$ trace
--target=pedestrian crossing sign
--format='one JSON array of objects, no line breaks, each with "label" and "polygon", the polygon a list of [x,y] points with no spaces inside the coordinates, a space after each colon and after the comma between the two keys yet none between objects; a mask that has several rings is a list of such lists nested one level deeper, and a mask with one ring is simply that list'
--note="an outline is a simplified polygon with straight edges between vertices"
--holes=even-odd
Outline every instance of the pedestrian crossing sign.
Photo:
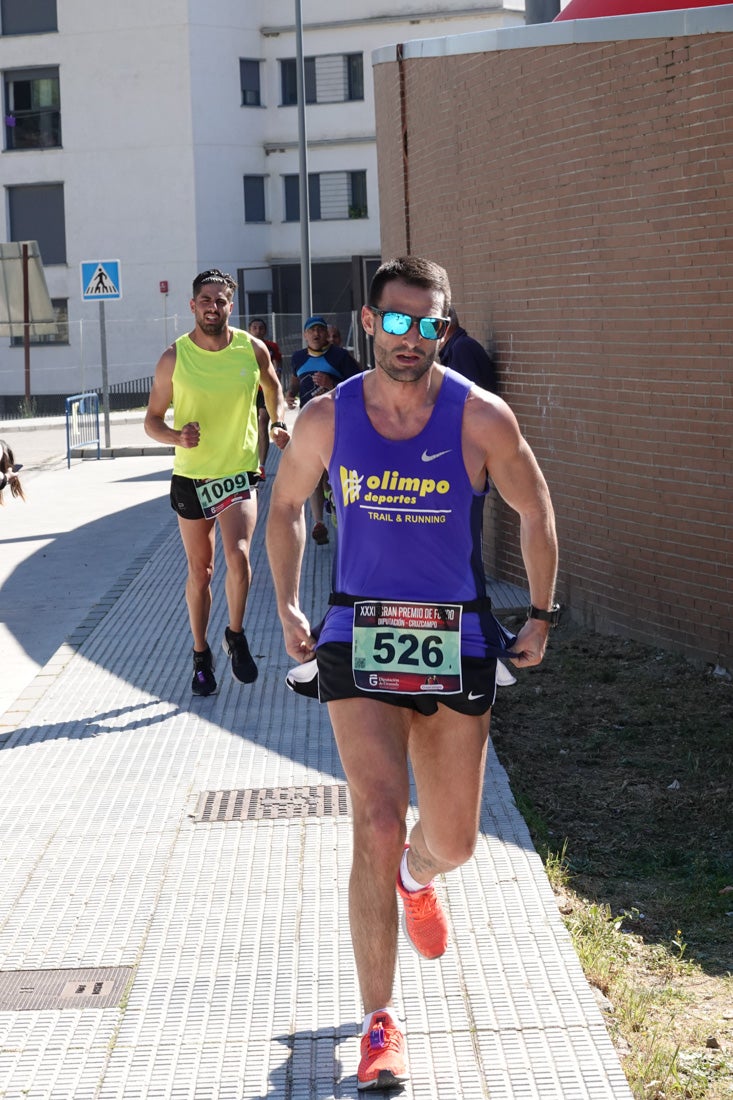
[{"label": "pedestrian crossing sign", "polygon": [[114,300],[122,298],[120,275],[120,260],[106,260],[102,261],[81,262],[81,275],[82,297],[83,301],[94,301]]}]

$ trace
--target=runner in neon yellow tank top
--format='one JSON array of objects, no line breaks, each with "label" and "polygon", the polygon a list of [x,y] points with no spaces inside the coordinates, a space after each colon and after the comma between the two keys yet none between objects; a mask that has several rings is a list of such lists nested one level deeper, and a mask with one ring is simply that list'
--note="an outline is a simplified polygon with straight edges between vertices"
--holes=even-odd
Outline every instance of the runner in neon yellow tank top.
[{"label": "runner in neon yellow tank top", "polygon": [[[249,548],[256,524],[258,468],[256,395],[261,385],[271,422],[270,435],[276,446],[282,450],[290,439],[284,421],[283,393],[265,343],[229,325],[237,283],[228,275],[213,268],[196,276],[190,307],[195,319],[195,329],[175,341],[162,355],[156,367],[144,428],[153,439],[176,447],[170,494],[189,567],[185,592],[193,641],[193,694],[210,695],[217,691],[214,662],[207,636],[212,601],[211,590],[215,550],[215,525],[218,521],[226,563],[225,587],[229,619],[222,645],[231,662],[234,679],[251,684],[259,675],[242,628],[251,578]],[[172,401],[174,408],[173,428],[167,425],[164,418]]]}]

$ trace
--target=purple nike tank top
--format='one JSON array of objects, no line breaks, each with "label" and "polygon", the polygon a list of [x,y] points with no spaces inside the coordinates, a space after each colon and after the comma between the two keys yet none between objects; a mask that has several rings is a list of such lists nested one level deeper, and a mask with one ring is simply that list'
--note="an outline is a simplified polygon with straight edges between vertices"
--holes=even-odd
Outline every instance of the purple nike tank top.
[{"label": "purple nike tank top", "polygon": [[[419,435],[407,440],[391,440],[380,435],[371,424],[364,405],[363,374],[341,383],[335,393],[335,438],[328,472],[338,520],[338,537],[333,579],[333,591],[360,598],[445,603],[467,602],[486,595],[482,551],[482,515],[488,480],[483,492],[474,491],[462,458],[462,418],[470,383],[448,368],[445,373],[431,416]],[[480,657],[503,645],[495,632],[493,615],[487,639],[486,614],[463,612],[462,654]],[[330,606],[319,636],[319,643],[352,640],[353,612],[352,607]]]}]

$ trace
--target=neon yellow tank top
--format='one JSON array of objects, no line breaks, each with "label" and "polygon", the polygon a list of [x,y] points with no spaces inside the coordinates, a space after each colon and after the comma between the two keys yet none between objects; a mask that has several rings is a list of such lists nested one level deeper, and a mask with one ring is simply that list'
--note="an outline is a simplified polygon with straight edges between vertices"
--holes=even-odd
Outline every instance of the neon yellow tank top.
[{"label": "neon yellow tank top", "polygon": [[179,430],[188,422],[197,421],[200,426],[200,442],[196,448],[175,448],[173,473],[190,478],[217,478],[243,471],[256,471],[258,467],[256,395],[259,383],[259,366],[248,333],[234,328],[231,343],[223,350],[212,352],[199,348],[186,333],[175,341],[176,361],[172,377],[173,389],[174,427]]}]

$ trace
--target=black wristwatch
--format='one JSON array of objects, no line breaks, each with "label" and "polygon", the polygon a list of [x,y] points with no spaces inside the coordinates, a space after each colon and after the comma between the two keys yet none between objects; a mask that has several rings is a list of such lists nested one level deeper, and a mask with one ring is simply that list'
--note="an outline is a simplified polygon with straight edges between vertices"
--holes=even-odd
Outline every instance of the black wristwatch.
[{"label": "black wristwatch", "polygon": [[287,431],[287,426],[284,422],[278,421],[273,421],[270,426],[270,431],[274,428],[279,428]]},{"label": "black wristwatch", "polygon": [[539,609],[533,605],[529,605],[526,616],[530,619],[535,619],[549,623],[551,627],[556,627],[559,622],[561,609],[559,603],[554,603],[549,610]]}]

